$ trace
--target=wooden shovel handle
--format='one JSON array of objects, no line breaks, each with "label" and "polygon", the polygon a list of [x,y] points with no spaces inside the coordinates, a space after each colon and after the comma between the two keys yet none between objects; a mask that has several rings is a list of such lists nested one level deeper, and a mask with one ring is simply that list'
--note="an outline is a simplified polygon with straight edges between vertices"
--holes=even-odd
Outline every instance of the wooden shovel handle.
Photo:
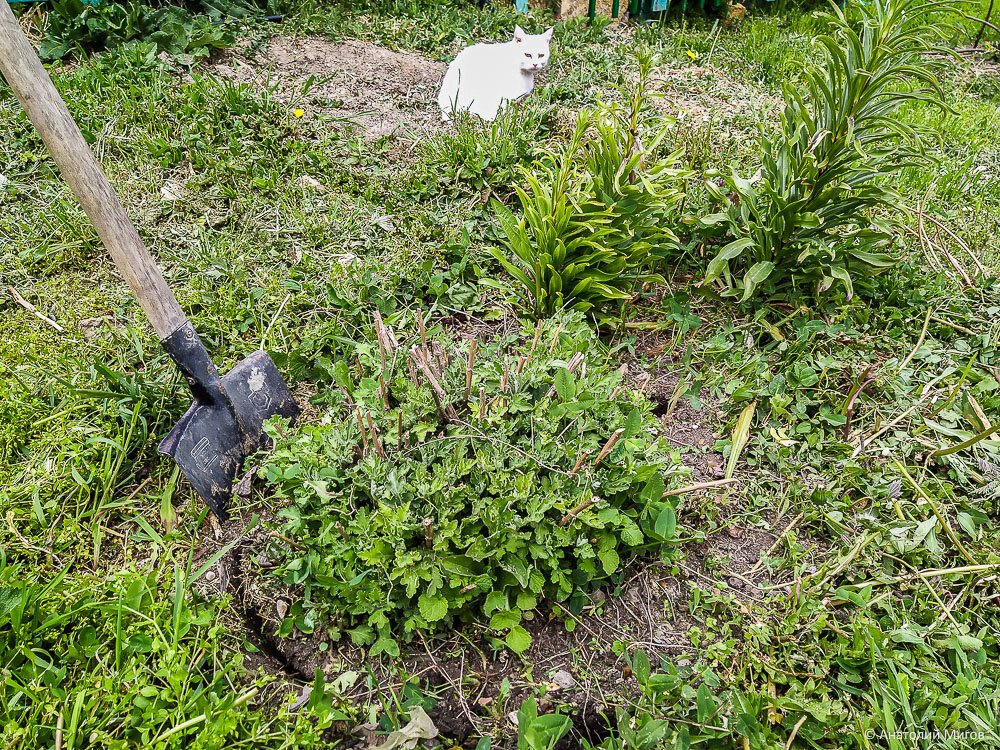
[{"label": "wooden shovel handle", "polygon": [[0,0],[0,70],[40,135],[71,189],[81,204],[122,274],[141,304],[160,339],[165,339],[187,321],[185,316],[157,266],[128,218],[116,193],[98,164],[80,131],[5,0]]}]

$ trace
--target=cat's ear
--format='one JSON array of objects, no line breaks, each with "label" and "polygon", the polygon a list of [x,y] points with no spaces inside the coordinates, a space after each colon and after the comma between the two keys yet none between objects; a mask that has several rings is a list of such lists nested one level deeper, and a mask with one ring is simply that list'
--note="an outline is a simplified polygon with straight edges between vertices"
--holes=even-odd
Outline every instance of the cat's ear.
[{"label": "cat's ear", "polygon": [[514,34],[514,42],[520,43],[524,40],[525,34],[522,28],[516,24]]},{"label": "cat's ear", "polygon": [[551,40],[553,34],[554,28],[555,27],[550,27],[540,36],[542,36],[547,40]]}]

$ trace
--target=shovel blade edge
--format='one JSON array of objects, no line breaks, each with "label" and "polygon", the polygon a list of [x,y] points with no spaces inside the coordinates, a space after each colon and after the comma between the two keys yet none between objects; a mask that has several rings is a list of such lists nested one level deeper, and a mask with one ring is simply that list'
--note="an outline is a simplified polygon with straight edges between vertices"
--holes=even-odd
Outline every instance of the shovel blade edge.
[{"label": "shovel blade edge", "polygon": [[293,423],[299,415],[300,410],[276,366],[265,351],[257,351],[240,362],[221,378],[222,387],[232,403],[232,409],[225,403],[200,403],[197,399],[160,444],[157,450],[173,459],[197,492],[216,515],[223,520],[227,518],[226,507],[231,498],[233,485],[247,457],[260,450],[269,449],[272,440],[263,432],[263,423],[274,416],[283,416]]}]

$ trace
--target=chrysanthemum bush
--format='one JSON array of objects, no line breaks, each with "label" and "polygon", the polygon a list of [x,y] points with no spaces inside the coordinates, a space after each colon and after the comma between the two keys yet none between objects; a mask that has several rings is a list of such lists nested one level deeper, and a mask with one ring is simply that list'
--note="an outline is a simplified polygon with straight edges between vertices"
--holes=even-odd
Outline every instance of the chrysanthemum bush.
[{"label": "chrysanthemum bush", "polygon": [[411,331],[406,338],[377,322],[375,341],[357,345],[358,359],[331,364],[332,385],[319,399],[328,410],[319,422],[291,430],[277,423],[269,428],[276,447],[258,470],[276,495],[287,500],[279,532],[302,547],[289,547],[276,575],[302,593],[280,630],[326,628],[334,639],[346,631],[356,643],[391,653],[417,629],[432,631],[470,618],[485,622],[517,652],[531,644],[522,620],[546,598],[573,612],[582,609],[586,592],[621,569],[624,557],[641,551],[668,554],[677,516],[663,490],[680,466],[663,439],[647,398],[623,387],[622,374],[601,348],[580,313],[565,313],[484,346],[413,325],[413,316],[395,326]]}]

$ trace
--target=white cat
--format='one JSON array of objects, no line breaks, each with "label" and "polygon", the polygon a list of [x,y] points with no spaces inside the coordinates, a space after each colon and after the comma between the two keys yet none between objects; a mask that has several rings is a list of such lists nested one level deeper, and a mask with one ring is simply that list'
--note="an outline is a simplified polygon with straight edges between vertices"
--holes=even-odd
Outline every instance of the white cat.
[{"label": "white cat", "polygon": [[533,91],[535,73],[548,66],[552,27],[541,34],[529,35],[516,25],[513,41],[494,44],[475,44],[462,50],[448,68],[438,98],[443,120],[447,121],[458,111],[468,111],[486,120],[493,120],[505,103],[522,99]]}]

